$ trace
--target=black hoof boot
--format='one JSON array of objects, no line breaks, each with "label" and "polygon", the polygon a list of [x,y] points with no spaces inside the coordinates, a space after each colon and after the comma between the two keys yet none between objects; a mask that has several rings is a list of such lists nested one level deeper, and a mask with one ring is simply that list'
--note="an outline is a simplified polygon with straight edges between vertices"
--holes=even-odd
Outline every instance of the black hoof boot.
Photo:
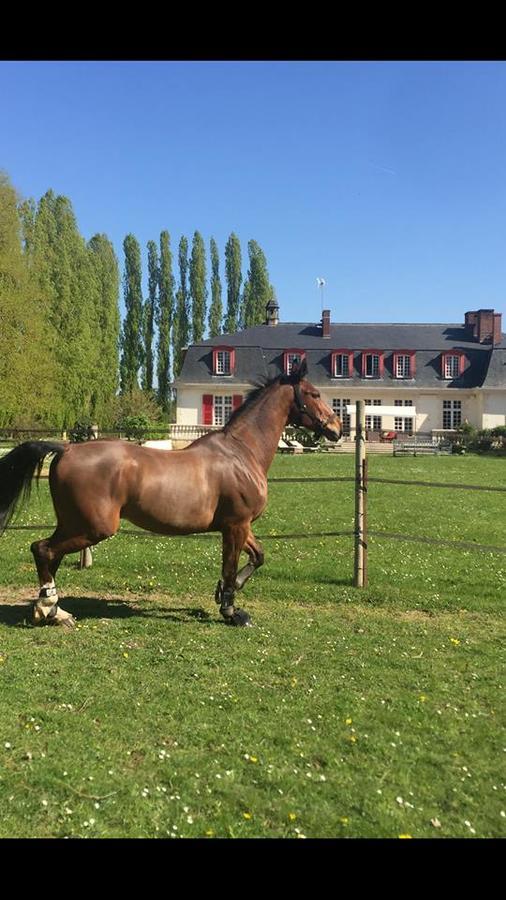
[{"label": "black hoof boot", "polygon": [[233,615],[227,620],[228,624],[241,627],[251,627],[252,625],[251,619],[248,613],[244,610],[240,608],[236,608]]}]

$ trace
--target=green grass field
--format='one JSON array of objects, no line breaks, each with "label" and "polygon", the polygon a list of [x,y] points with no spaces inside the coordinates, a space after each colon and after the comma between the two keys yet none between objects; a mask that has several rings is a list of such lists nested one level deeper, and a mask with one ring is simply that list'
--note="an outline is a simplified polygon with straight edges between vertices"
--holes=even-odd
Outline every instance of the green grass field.
[{"label": "green grass field", "polygon": [[[0,837],[506,837],[506,743],[504,697],[506,553],[370,537],[368,588],[353,589],[353,537],[313,538],[310,532],[352,530],[354,511],[352,482],[309,484],[271,484],[269,507],[254,529],[264,542],[267,563],[248,583],[239,601],[253,616],[254,629],[225,627],[213,599],[221,558],[220,537],[149,538],[123,533],[95,548],[93,568],[79,572],[76,557],[66,558],[57,576],[62,605],[78,617],[75,631],[26,628],[27,603],[38,593],[29,543],[48,531],[8,531],[0,540]],[[506,494],[370,483],[368,524],[372,530],[506,548]],[[406,478],[506,487],[505,460],[470,457],[400,459],[370,456],[369,477]],[[353,475],[352,456],[276,457],[271,477]],[[16,524],[54,522],[46,481]],[[305,539],[280,539],[275,535],[305,533]]]}]

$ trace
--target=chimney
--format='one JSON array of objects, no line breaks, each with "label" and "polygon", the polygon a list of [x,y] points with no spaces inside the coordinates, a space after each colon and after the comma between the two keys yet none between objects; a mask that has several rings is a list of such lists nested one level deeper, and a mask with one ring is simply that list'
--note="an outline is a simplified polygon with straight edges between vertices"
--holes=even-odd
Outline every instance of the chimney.
[{"label": "chimney", "polygon": [[330,310],[322,310],[322,318],[321,322],[322,328],[322,337],[328,339],[330,338]]},{"label": "chimney", "polygon": [[493,331],[493,346],[500,344],[502,339],[502,314],[494,312]]},{"label": "chimney", "polygon": [[473,337],[476,337],[476,332],[475,327],[477,324],[477,313],[469,311],[465,313],[465,326],[472,328]]},{"label": "chimney", "polygon": [[481,309],[476,311],[470,311],[465,313],[465,325],[472,328],[473,337],[481,343],[490,343],[494,346],[501,341],[502,334],[501,330],[502,314],[496,312],[492,309]]},{"label": "chimney", "polygon": [[266,317],[265,324],[272,326],[277,326],[279,322],[279,306],[274,295],[269,301],[266,306]]}]

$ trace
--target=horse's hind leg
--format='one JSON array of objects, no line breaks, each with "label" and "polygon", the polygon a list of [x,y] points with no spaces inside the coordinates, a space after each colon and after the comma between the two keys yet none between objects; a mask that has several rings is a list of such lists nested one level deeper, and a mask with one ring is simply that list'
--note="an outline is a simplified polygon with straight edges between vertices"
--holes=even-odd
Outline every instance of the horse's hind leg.
[{"label": "horse's hind leg", "polygon": [[54,579],[61,561],[66,554],[82,549],[92,543],[85,535],[65,540],[61,540],[58,529],[51,538],[34,542],[31,547],[38,573],[40,588],[38,600],[33,604],[32,620],[34,624],[55,624],[71,627],[75,626],[75,621],[71,614],[62,609],[58,604],[58,596]]},{"label": "horse's hind leg", "polygon": [[243,626],[251,624],[249,614],[233,605],[236,588],[236,583],[239,558],[248,536],[250,524],[229,526],[223,529],[223,555],[222,578],[218,583],[215,594],[215,601],[220,604],[220,612],[228,624]]},{"label": "horse's hind leg", "polygon": [[246,582],[251,576],[256,569],[263,565],[264,561],[264,553],[261,545],[254,536],[250,528],[243,549],[249,555],[250,561],[238,571],[235,583],[236,590],[241,590]]},{"label": "horse's hind leg", "polygon": [[40,588],[39,597],[33,606],[33,624],[56,624],[71,627],[75,626],[75,621],[71,614],[62,609],[58,604],[58,596],[54,579],[59,565],[64,556],[69,553],[78,552],[97,543],[114,534],[119,526],[119,517],[113,526],[99,530],[93,529],[77,535],[67,536],[59,529],[48,539],[35,542],[31,545],[31,550],[34,557],[39,578]]}]

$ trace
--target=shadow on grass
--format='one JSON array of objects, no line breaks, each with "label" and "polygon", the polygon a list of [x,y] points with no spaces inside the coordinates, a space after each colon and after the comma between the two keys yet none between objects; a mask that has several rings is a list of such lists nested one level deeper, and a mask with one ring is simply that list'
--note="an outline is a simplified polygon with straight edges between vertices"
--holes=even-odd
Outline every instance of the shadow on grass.
[{"label": "shadow on grass", "polygon": [[[182,623],[195,620],[208,625],[223,624],[221,620],[211,616],[204,608],[180,607],[168,609],[147,601],[144,609],[136,605],[131,605],[131,601],[107,600],[96,597],[65,596],[62,600],[61,607],[75,617],[78,622],[93,619],[125,619],[133,617],[160,619]],[[29,622],[31,615],[31,601],[25,604],[19,603],[14,604],[0,603],[0,624],[12,626],[19,626]]]}]

